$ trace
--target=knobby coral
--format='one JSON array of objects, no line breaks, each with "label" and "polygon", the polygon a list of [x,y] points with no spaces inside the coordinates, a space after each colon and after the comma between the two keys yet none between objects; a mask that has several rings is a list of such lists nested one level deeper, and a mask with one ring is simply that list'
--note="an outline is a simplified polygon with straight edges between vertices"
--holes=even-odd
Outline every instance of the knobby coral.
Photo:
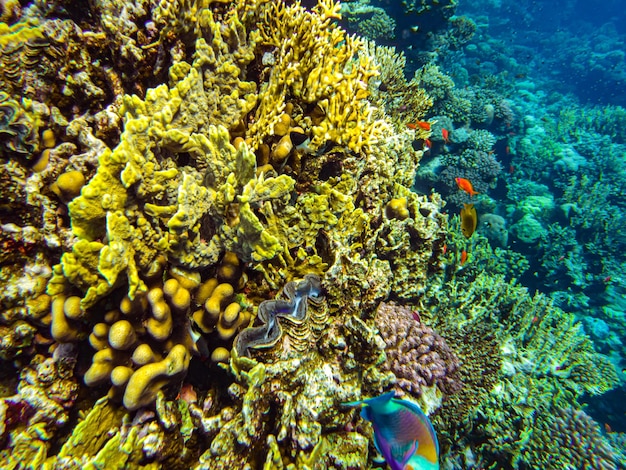
[{"label": "knobby coral", "polygon": [[427,388],[439,388],[434,394],[440,396],[444,394],[450,395],[456,391],[461,385],[456,373],[460,366],[460,362],[442,337],[431,328],[422,323],[418,314],[407,307],[398,306],[392,303],[381,303],[376,312],[375,322],[385,342],[386,359],[382,366],[383,370],[388,370],[394,373],[397,379],[396,390],[402,393],[408,393],[416,397],[427,394]]}]

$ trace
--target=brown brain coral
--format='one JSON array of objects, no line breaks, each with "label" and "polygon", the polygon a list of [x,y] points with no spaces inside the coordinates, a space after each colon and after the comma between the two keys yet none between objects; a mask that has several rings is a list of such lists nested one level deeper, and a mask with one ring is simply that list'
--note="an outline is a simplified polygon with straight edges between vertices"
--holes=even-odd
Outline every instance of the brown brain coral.
[{"label": "brown brain coral", "polygon": [[382,366],[384,370],[389,370],[397,376],[397,388],[400,393],[408,393],[418,396],[424,392],[424,388],[437,385],[440,390],[448,395],[458,389],[460,384],[455,374],[460,365],[457,358],[441,336],[431,328],[419,321],[409,308],[391,303],[381,303],[376,312],[375,322],[385,342],[387,359]]}]

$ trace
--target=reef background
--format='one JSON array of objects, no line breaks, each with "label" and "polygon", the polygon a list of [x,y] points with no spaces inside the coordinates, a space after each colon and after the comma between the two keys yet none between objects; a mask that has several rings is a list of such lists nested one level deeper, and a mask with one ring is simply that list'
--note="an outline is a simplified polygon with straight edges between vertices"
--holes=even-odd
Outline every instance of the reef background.
[{"label": "reef background", "polygon": [[[342,404],[390,391],[419,403],[432,420],[441,446],[441,468],[622,468],[626,465],[623,406],[626,315],[623,300],[626,239],[620,223],[625,204],[624,31],[610,2],[595,17],[580,15],[589,3],[555,2],[561,24],[527,4],[494,1],[459,5],[453,1],[288,2],[187,0],[164,2],[98,0],[77,10],[75,2],[1,2],[0,31],[0,336],[2,468],[72,468],[114,465],[120,468],[378,469],[370,424]],[[478,230],[469,240],[460,233],[458,210],[471,201],[480,215]],[[470,179],[480,194],[471,199],[453,183],[458,176]],[[430,128],[406,126],[419,121],[431,123]]]}]

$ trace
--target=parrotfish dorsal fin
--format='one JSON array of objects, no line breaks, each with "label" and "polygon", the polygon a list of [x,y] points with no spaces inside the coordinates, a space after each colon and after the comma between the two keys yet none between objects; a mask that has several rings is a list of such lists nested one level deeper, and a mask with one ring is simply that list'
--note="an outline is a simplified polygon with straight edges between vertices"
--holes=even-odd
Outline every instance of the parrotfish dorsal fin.
[{"label": "parrotfish dorsal fin", "polygon": [[341,404],[344,406],[354,407],[362,405],[367,405],[372,407],[376,409],[381,406],[388,404],[391,399],[396,395],[393,391],[384,394],[380,396],[367,399],[354,401],[350,402],[345,402]]}]

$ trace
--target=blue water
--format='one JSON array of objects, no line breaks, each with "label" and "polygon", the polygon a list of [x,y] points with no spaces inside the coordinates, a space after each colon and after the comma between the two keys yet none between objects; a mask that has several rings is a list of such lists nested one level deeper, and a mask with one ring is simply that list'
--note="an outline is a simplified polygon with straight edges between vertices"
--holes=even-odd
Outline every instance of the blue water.
[{"label": "blue water", "polygon": [[[499,2],[459,2],[457,14],[466,15],[485,25],[481,30],[489,41],[505,45],[501,52],[508,56],[507,66],[514,67],[514,62],[525,68],[525,72],[541,85],[545,91],[570,92],[583,102],[601,104],[626,105],[626,15],[623,2],[582,2],[560,1],[551,2],[527,1],[503,1]],[[494,3],[502,3],[498,8]]]}]

